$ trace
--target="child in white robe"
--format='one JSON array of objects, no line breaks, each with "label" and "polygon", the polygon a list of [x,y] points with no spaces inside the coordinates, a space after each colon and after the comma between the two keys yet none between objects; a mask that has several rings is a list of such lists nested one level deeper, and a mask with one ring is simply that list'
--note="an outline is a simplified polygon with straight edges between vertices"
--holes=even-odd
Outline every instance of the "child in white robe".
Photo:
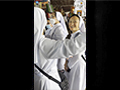
[{"label": "child in white robe", "polygon": [[[67,71],[69,67],[69,72],[66,73],[67,77],[68,77],[69,83],[70,85],[69,90],[85,90],[86,86],[86,63],[82,57],[80,56],[84,54],[85,50],[84,48],[83,51],[84,52],[79,53],[79,54],[72,57],[68,59],[67,63],[66,61],[67,65],[66,63]],[[69,20],[69,27],[72,32],[71,37],[71,38],[75,38],[77,35],[81,34],[81,30],[80,32],[79,27],[80,19],[78,15],[75,14],[71,16]]]}]

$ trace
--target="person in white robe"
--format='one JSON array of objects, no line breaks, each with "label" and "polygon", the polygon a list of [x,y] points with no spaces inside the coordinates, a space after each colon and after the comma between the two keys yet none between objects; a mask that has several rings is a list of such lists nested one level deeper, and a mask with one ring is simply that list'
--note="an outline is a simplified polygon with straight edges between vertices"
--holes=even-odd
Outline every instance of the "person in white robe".
[{"label": "person in white robe", "polygon": [[[52,39],[59,40],[63,40],[67,37],[68,33],[68,31],[66,27],[66,24],[62,15],[60,12],[54,10],[52,5],[49,3],[47,4],[46,5],[46,13],[48,14],[48,18],[50,21],[50,25],[51,23],[53,27],[50,29],[46,30],[46,32],[45,36]],[[58,59],[58,69],[64,71],[64,69],[65,59],[61,58],[63,59]],[[56,29],[56,25],[54,25],[55,21],[53,18],[55,17],[60,23],[58,24],[61,24],[62,27],[59,27],[60,29],[57,28],[57,31]]]},{"label": "person in white robe", "polygon": [[[85,60],[80,56],[83,55],[85,51],[85,49],[83,49],[83,52],[78,53],[80,54],[74,55],[72,56],[74,57],[69,58],[67,62],[65,63],[67,63],[65,68],[66,68],[67,71],[69,68],[69,72],[66,73],[68,80],[70,85],[69,90],[85,90],[86,88],[86,64]],[[74,14],[73,17],[72,15],[69,21],[69,27],[72,32],[71,39],[76,37],[77,35],[81,34],[81,31],[79,29],[79,24],[81,20],[78,15]]]},{"label": "person in white robe", "polygon": [[[57,24],[57,25],[55,25],[53,27],[51,27],[45,31],[45,37],[50,38],[55,40],[64,40],[66,38],[66,35],[64,34],[64,29],[63,29],[62,25],[59,25],[60,23]],[[62,77],[65,77],[64,72],[66,71],[64,70],[64,64],[65,64],[66,58],[59,58],[59,59],[56,59],[56,60],[58,63],[57,63],[58,71],[60,74],[59,74],[61,78],[61,80],[63,80]],[[48,26],[51,24],[49,23],[49,25],[47,25]],[[55,16],[54,18],[56,18]],[[59,25],[59,26],[58,25]],[[55,59],[54,60],[55,60]]]},{"label": "person in white robe", "polygon": [[[62,58],[71,57],[69,56],[75,55],[83,51],[83,50],[86,46],[86,39],[83,39],[87,36],[86,35],[85,33],[81,35],[80,35],[74,39],[68,40],[58,40],[58,41],[46,38],[45,37],[43,34],[43,31],[47,22],[45,15],[45,13],[42,9],[35,7],[34,8],[34,64],[35,64],[44,71],[48,74],[52,76],[58,80],[59,82],[60,80],[59,76],[58,74],[56,65],[57,61],[52,59]],[[50,80],[40,72],[39,71],[35,66],[34,69],[34,90],[61,90],[58,84],[51,80]],[[75,47],[72,47],[73,46]]]},{"label": "person in white robe", "polygon": [[[47,5],[46,9],[47,9],[46,11],[50,19],[53,17],[51,16],[55,16],[62,26],[64,31],[64,33],[66,36],[67,38],[68,32],[65,22],[63,15],[59,12],[54,10],[53,9],[53,8],[51,4],[47,4],[46,7]],[[51,9],[48,9],[49,7]]]},{"label": "person in white robe", "polygon": [[[62,26],[61,26],[59,22],[57,25],[55,25],[49,29],[45,31],[45,37],[50,38],[56,40],[64,40],[66,37],[65,33],[64,35],[64,30]],[[58,70],[64,70],[64,66],[65,62],[66,59],[62,58],[60,59],[58,59],[58,63],[57,67],[58,65]]]}]

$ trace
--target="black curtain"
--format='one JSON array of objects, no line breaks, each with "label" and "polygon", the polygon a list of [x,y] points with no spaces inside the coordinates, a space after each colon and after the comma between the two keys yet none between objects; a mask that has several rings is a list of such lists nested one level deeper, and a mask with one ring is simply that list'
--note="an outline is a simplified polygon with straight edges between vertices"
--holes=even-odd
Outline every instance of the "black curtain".
[{"label": "black curtain", "polygon": [[87,90],[110,90],[108,89],[116,90],[119,86],[117,80],[118,82],[119,75],[118,77],[119,69],[119,44],[119,22],[120,18],[119,10],[120,2],[114,1],[87,1],[87,22],[86,20],[87,24],[87,77]]}]

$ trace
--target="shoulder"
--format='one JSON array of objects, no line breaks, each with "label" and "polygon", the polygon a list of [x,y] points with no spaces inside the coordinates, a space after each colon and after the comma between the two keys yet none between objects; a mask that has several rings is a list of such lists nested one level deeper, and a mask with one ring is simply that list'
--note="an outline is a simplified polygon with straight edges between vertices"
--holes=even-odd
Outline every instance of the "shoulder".
[{"label": "shoulder", "polygon": [[74,37],[76,37],[81,34],[79,29],[75,34]]}]

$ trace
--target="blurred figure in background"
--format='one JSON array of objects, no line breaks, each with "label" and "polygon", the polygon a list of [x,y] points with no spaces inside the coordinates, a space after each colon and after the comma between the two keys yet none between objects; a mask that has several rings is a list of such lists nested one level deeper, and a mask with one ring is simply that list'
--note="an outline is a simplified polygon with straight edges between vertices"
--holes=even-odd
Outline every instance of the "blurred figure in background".
[{"label": "blurred figure in background", "polygon": [[68,30],[67,30],[65,22],[63,17],[61,13],[57,11],[54,10],[52,5],[49,3],[45,5],[47,6],[46,7],[47,19],[48,17],[51,21],[52,20],[54,16],[55,16],[62,26],[64,30],[64,33],[67,37],[68,34]]},{"label": "blurred figure in background", "polygon": [[68,22],[67,19],[67,15],[64,13],[63,17],[66,24]]}]

